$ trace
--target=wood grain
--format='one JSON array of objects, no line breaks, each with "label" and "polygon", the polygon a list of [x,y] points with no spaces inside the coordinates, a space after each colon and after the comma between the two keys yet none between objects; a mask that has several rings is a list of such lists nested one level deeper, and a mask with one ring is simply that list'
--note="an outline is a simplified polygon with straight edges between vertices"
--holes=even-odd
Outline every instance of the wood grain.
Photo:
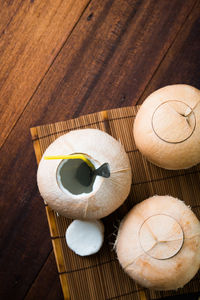
[{"label": "wood grain", "polygon": [[[9,34],[0,41],[1,60],[4,56],[3,67],[0,72],[1,115],[5,119],[1,124],[3,146],[0,151],[1,162],[0,167],[0,182],[1,186],[0,205],[1,222],[0,259],[1,268],[0,278],[1,284],[0,291],[2,299],[23,299],[34,282],[42,281],[42,267],[48,259],[51,247],[44,207],[36,186],[36,173],[37,169],[29,132],[29,128],[39,124],[52,123],[84,114],[111,108],[135,104],[147,87],[146,94],[163,84],[185,81],[199,88],[199,40],[197,35],[199,31],[198,14],[197,6],[199,1],[174,0],[152,1],[124,1],[102,1],[92,0],[81,16],[72,32],[66,31],[68,18],[64,18],[65,7],[61,6],[67,1],[62,1],[58,8],[58,1],[51,2],[41,1],[30,2],[24,1],[17,14],[13,18],[7,29]],[[48,280],[52,283],[53,273],[45,270],[46,278],[43,289],[49,289]],[[37,294],[37,299],[43,299],[43,290]],[[164,63],[165,67],[158,77],[157,73]],[[71,8],[75,15],[77,2],[73,1],[76,5]],[[12,47],[16,50],[11,58],[7,53],[12,53]],[[56,50],[52,55],[49,49],[53,50],[52,44]],[[42,13],[36,18],[37,11]],[[46,27],[50,37],[46,36]],[[27,34],[29,29],[33,36]],[[41,45],[36,44],[39,38]],[[40,36],[40,28],[44,29]],[[59,19],[57,24],[55,17]],[[41,7],[46,4],[45,9]],[[67,42],[63,44],[68,36]],[[150,79],[152,83],[148,86]]]},{"label": "wood grain", "polygon": [[0,125],[2,129],[0,135],[0,147],[10,132],[26,106],[38,85],[50,66],[66,40],[90,0],[75,0],[65,1],[57,0],[55,1],[24,1],[15,14],[1,37],[0,44],[0,63],[1,67],[0,78],[0,97],[1,101],[0,118]]}]

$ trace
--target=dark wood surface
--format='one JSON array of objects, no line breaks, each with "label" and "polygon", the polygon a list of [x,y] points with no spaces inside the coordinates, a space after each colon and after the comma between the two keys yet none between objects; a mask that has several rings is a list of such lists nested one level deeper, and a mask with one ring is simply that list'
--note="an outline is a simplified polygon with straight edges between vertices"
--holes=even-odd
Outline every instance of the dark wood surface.
[{"label": "dark wood surface", "polygon": [[31,141],[29,128],[37,125],[55,122],[106,109],[132,105],[142,102],[149,93],[167,84],[187,83],[200,89],[200,0],[165,0],[159,1],[145,0],[103,0],[7,1],[1,0],[0,5],[0,171],[0,218],[1,222],[0,249],[0,299],[62,299],[62,294],[51,244],[43,202],[39,194],[36,183],[37,166]]}]

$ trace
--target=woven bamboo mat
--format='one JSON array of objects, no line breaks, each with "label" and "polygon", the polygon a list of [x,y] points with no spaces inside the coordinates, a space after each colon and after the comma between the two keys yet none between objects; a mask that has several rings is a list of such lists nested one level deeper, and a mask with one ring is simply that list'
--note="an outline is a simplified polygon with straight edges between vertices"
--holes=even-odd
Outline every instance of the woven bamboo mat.
[{"label": "woven bamboo mat", "polygon": [[183,288],[176,291],[169,291],[165,292],[153,291],[143,288],[137,284],[124,273],[117,260],[113,245],[119,222],[132,206],[141,201],[155,194],[162,195],[168,194],[184,200],[186,204],[190,206],[200,220],[200,165],[187,170],[173,171],[161,169],[149,163],[139,152],[136,148],[134,141],[132,129],[135,116],[139,107],[125,107],[83,116],[72,120],[31,128],[31,133],[37,161],[39,163],[42,155],[46,148],[58,137],[73,129],[86,128],[95,128],[106,131],[123,144],[131,162],[133,176],[132,187],[129,197],[121,207],[109,216],[103,219],[105,227],[105,240],[102,249],[95,255],[83,258],[76,255],[67,247],[65,240],[65,231],[71,221],[63,217],[58,215],[45,204],[49,227],[59,275],[65,299],[87,300],[118,299],[126,300],[131,299],[145,300],[146,299],[157,299],[169,296],[196,292],[200,291],[200,273],[197,274],[194,279]]}]

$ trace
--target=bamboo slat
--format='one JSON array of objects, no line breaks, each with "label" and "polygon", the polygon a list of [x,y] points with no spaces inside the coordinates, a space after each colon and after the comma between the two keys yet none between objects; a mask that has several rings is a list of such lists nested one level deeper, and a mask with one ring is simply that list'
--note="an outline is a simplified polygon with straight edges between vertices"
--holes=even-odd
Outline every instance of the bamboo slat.
[{"label": "bamboo slat", "polygon": [[101,250],[95,255],[88,257],[80,257],[74,254],[67,246],[65,240],[65,231],[71,221],[59,215],[45,204],[51,237],[59,275],[63,291],[64,299],[83,299],[87,300],[118,299],[136,299],[140,300],[153,299],[157,299],[169,296],[186,294],[200,291],[200,275],[199,273],[183,288],[176,291],[154,291],[143,288],[136,283],[125,274],[118,262],[113,248],[116,232],[120,221],[132,206],[150,196],[156,194],[164,195],[169,194],[184,200],[186,204],[190,206],[200,220],[200,202],[199,198],[200,192],[200,170],[199,165],[188,170],[172,171],[159,168],[151,164],[139,153],[134,142],[133,133],[133,122],[138,110],[138,106],[132,107],[119,108],[83,116],[75,119],[31,128],[31,133],[37,162],[39,162],[44,151],[56,138],[74,129],[87,128],[97,128],[101,130],[106,131],[123,144],[131,162],[133,177],[131,192],[124,204],[117,210],[109,216],[103,219],[105,227],[105,241]]}]

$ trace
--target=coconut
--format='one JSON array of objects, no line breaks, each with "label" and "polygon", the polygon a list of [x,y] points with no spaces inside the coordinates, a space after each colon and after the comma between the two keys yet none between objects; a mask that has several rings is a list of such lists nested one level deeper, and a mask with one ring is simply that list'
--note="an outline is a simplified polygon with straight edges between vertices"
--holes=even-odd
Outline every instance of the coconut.
[{"label": "coconut", "polygon": [[157,290],[174,290],[182,287],[192,279],[200,268],[200,222],[190,208],[184,204],[184,202],[170,196],[154,196],[136,205],[127,215],[122,221],[120,225],[115,245],[118,258],[120,263],[125,271],[135,280],[144,287]]},{"label": "coconut", "polygon": [[69,226],[66,231],[66,241],[69,248],[78,255],[83,256],[88,256],[97,253],[100,249],[103,243],[104,237],[104,226],[102,222],[98,220],[74,220]]},{"label": "coconut", "polygon": [[[125,200],[129,193],[131,185],[131,169],[129,160],[122,144],[105,132],[95,129],[83,129],[72,131],[56,139],[45,151],[39,165],[37,175],[37,181],[40,193],[47,204],[60,214],[69,218],[78,219],[99,219],[108,215],[118,208]],[[82,160],[78,159],[69,160],[63,159],[45,160],[45,157],[61,155],[61,156],[82,153],[95,168],[99,168],[103,164],[108,163],[110,177],[94,176],[89,186],[84,182],[88,183],[88,167],[84,165]]]},{"label": "coconut", "polygon": [[192,86],[181,84],[177,84],[164,87],[152,93],[143,103],[136,117],[134,124],[134,136],[136,145],[143,155],[150,161],[156,165],[168,169],[185,169],[200,163],[200,91]]}]

